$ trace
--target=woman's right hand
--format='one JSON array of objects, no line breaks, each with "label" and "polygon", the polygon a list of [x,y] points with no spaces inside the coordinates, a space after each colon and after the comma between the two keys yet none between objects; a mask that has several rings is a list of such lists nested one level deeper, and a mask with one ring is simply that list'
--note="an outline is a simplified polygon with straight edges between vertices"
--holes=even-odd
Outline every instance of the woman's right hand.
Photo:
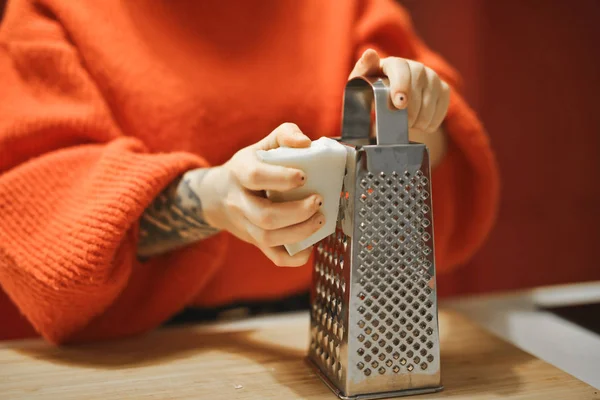
[{"label": "woman's right hand", "polygon": [[320,228],[324,223],[324,216],[318,211],[322,203],[322,199],[317,193],[302,200],[279,203],[272,202],[263,195],[266,190],[285,191],[305,185],[306,177],[301,170],[267,164],[260,161],[256,154],[257,150],[268,150],[283,146],[299,148],[310,146],[311,141],[295,124],[286,123],[281,125],[266,137],[257,143],[239,151],[224,165],[210,169],[198,185],[197,192],[201,199],[205,222],[217,228],[228,231],[237,237],[256,246],[278,266],[302,266],[308,261],[312,248],[307,249],[293,256],[289,255],[283,245],[297,242],[306,239]]}]

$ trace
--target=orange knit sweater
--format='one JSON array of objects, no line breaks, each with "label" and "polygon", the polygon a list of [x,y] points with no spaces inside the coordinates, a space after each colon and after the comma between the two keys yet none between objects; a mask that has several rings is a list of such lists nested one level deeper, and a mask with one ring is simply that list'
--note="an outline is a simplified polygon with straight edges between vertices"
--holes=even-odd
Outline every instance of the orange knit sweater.
[{"label": "orange knit sweater", "polygon": [[476,117],[460,97],[456,74],[414,34],[408,15],[391,0],[290,0],[181,2],[10,0],[0,31],[0,301],[0,338],[16,338],[38,333],[52,342],[80,341],[131,335],[151,329],[188,305],[211,306],[244,299],[271,299],[306,290],[310,282],[311,266],[294,269],[274,267],[257,249],[225,233],[141,264],[136,259],[136,222],[150,201],[174,178],[191,168],[222,164],[237,150],[261,139],[282,122],[296,122],[311,138],[339,134],[342,93],[348,73],[363,50],[370,46],[383,54],[416,59],[435,69],[454,89],[445,127],[451,140],[449,153],[433,175],[437,260],[442,286],[444,272],[466,261],[479,246],[491,227],[498,195],[497,170],[487,139]]}]

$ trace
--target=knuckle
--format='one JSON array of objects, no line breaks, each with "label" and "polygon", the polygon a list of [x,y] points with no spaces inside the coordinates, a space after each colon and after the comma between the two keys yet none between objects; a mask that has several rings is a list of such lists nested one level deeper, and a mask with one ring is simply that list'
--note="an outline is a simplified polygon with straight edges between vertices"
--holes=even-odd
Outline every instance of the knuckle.
[{"label": "knuckle", "polygon": [[427,125],[429,125],[425,121],[420,119],[415,123],[414,128],[420,130],[424,132],[427,132]]},{"label": "knuckle", "polygon": [[415,79],[420,80],[426,77],[426,68],[422,63],[416,62],[412,62],[408,65],[410,65],[411,72]]},{"label": "knuckle", "polygon": [[[276,218],[272,210],[268,209],[263,209],[258,217],[257,221],[260,227],[264,229],[269,229],[273,227],[276,221]],[[267,233],[263,234],[268,236]]]},{"label": "knuckle", "polygon": [[275,266],[280,267],[286,266],[284,265],[283,264],[279,262],[279,258],[277,257],[272,257],[271,260]]},{"label": "knuckle", "polygon": [[261,246],[267,247],[271,247],[267,242],[269,238],[269,236],[267,231],[263,229],[258,229],[254,234],[254,238],[257,243]]},{"label": "knuckle", "polygon": [[430,67],[424,66],[423,65],[424,71],[425,73],[432,78],[438,78],[438,76],[436,72],[432,69]]},{"label": "knuckle", "polygon": [[306,252],[301,254],[294,256],[292,260],[290,260],[290,266],[300,266],[305,265],[308,261],[310,257],[310,253]]},{"label": "knuckle", "polygon": [[400,67],[406,63],[407,62],[403,59],[398,57],[389,57],[385,59],[385,62],[396,67]]},{"label": "knuckle", "polygon": [[444,81],[442,79],[441,84],[441,90],[443,95],[449,97],[450,95],[450,88],[448,84]]},{"label": "knuckle", "polygon": [[281,125],[280,124],[280,129],[284,132],[289,133],[294,132],[299,130],[299,127],[294,123],[288,122],[286,122]]},{"label": "knuckle", "polygon": [[412,72],[416,72],[423,71],[425,67],[426,66],[422,63],[417,61],[411,60],[407,60],[407,61]]},{"label": "knuckle", "polygon": [[248,181],[252,183],[256,183],[259,182],[262,177],[262,172],[261,170],[258,166],[255,165],[247,167],[246,172],[246,176]]},{"label": "knuckle", "polygon": [[281,267],[289,266],[289,260],[284,255],[278,254],[276,254],[271,257],[272,262],[276,265],[276,266]]},{"label": "knuckle", "polygon": [[238,201],[230,195],[231,196],[227,196],[224,200],[224,204],[227,209],[234,211],[241,211],[241,208]]},{"label": "knuckle", "polygon": [[444,93],[444,84],[443,80],[439,77],[435,71],[431,70],[430,78],[429,79],[432,90],[436,92],[435,93],[439,95],[443,95]]},{"label": "knuckle", "polygon": [[391,73],[394,71],[398,71],[402,70],[402,65],[406,61],[402,59],[397,57],[386,57],[388,58],[381,59],[380,62],[380,66],[383,70],[386,75]]},{"label": "knuckle", "polygon": [[304,265],[305,264],[309,261],[311,254],[312,253],[308,252],[299,257],[299,261],[300,265]]}]

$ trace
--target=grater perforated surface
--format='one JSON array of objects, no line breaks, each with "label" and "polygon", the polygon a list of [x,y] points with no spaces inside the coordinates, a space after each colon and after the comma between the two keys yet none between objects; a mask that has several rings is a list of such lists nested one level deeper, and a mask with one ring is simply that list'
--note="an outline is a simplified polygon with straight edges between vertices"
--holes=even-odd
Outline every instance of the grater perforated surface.
[{"label": "grater perforated surface", "polygon": [[317,251],[314,265],[313,282],[315,289],[311,312],[311,344],[310,348],[311,356],[319,361],[322,368],[327,371],[331,379],[341,382],[345,374],[344,366],[345,362],[342,358],[341,350],[347,334],[347,319],[344,314],[346,293],[348,286],[347,278],[348,274],[347,256],[349,245],[349,237],[343,234],[339,222],[335,233],[322,240],[317,246]]},{"label": "grater perforated surface", "polygon": [[[414,172],[370,172],[363,168],[351,169],[349,179],[356,182],[355,189],[342,192],[340,218],[336,232],[317,244],[313,281],[313,294],[311,326],[311,356],[331,382],[348,393],[368,393],[386,387],[410,388],[410,382],[427,384],[430,378],[420,379],[425,376],[439,376],[439,352],[434,263],[431,193],[427,162]],[[344,235],[341,218],[349,216],[348,209],[354,217],[351,231],[355,237]]]},{"label": "grater perforated surface", "polygon": [[438,370],[437,331],[437,320],[435,316],[435,281],[433,277],[433,250],[430,185],[428,174],[418,169],[413,175],[409,172],[375,173],[364,171],[358,178],[359,183],[357,208],[358,217],[355,221],[359,248],[357,254],[355,279],[358,285],[351,295],[356,297],[356,325],[349,329],[358,343],[349,368],[364,376],[424,372],[430,369]]}]

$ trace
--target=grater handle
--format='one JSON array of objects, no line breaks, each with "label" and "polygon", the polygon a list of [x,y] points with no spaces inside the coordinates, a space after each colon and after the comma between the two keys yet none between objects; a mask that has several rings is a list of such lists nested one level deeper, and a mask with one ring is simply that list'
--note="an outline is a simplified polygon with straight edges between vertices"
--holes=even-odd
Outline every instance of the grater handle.
[{"label": "grater handle", "polygon": [[344,103],[342,122],[342,141],[350,142],[362,139],[368,140],[371,126],[371,112],[373,104],[375,111],[375,131],[378,145],[386,145],[409,144],[408,133],[408,114],[406,109],[396,109],[391,100],[388,79],[379,77],[357,77],[347,82],[344,95]]}]

